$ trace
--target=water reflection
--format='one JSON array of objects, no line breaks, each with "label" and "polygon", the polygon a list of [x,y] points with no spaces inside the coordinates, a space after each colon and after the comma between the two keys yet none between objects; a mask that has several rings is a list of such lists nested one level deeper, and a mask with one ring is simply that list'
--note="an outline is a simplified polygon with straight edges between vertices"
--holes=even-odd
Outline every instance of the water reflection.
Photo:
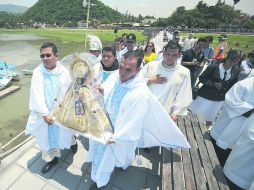
[{"label": "water reflection", "polygon": [[34,35],[14,34],[0,34],[0,60],[4,60],[8,63],[12,63],[17,65],[16,71],[21,74],[21,80],[15,84],[22,86],[20,90],[0,100],[0,143],[4,144],[19,133],[24,130],[28,115],[29,111],[28,109],[29,95],[31,76],[26,76],[21,73],[21,69],[33,69],[42,62],[39,57],[39,49],[42,44],[46,42],[52,42],[56,44],[60,53],[60,57],[77,52],[84,52],[84,43],[62,43],[61,41],[54,39],[47,39],[47,38]]}]

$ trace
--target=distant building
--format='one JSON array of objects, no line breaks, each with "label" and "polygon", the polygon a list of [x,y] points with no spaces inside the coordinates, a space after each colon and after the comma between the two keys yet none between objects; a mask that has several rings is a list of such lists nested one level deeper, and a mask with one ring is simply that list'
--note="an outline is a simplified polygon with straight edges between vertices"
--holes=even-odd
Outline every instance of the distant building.
[{"label": "distant building", "polygon": [[143,22],[141,23],[146,25],[151,24],[157,21],[157,19],[153,18],[147,18],[145,19],[144,19],[140,22]]},{"label": "distant building", "polygon": [[86,27],[86,23],[83,21],[78,21],[78,28],[85,28]]}]

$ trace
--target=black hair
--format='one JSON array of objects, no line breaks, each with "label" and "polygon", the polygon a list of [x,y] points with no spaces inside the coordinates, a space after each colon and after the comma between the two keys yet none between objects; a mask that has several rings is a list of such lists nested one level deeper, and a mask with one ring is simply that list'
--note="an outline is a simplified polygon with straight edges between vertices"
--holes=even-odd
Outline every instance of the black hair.
[{"label": "black hair", "polygon": [[227,54],[227,55],[226,59],[233,57],[233,58],[237,57],[241,57],[241,51],[236,49],[231,49]]},{"label": "black hair", "polygon": [[206,40],[210,42],[211,44],[213,41],[213,36],[206,36]]},{"label": "black hair", "polygon": [[180,54],[182,52],[182,48],[180,44],[179,46],[179,42],[178,44],[175,40],[170,40],[164,48],[163,48],[165,52],[167,49],[178,49]]},{"label": "black hair", "polygon": [[49,47],[52,48],[52,52],[55,54],[59,52],[58,51],[56,45],[53,43],[44,43],[40,48],[40,52],[43,48],[44,49]]},{"label": "black hair", "polygon": [[144,51],[141,49],[135,49],[137,50],[132,50],[127,52],[123,55],[124,59],[129,58],[136,58],[137,60],[137,68],[140,68],[141,64],[142,64],[144,55]]},{"label": "black hair", "polygon": [[147,50],[148,45],[151,44],[153,45],[152,53],[153,51],[155,54],[155,47],[153,42],[148,42],[146,45],[145,49],[144,50],[145,53]]},{"label": "black hair", "polygon": [[196,43],[203,42],[205,43],[207,41],[206,38],[199,38]]},{"label": "black hair", "polygon": [[103,54],[103,51],[108,51],[112,52],[113,55],[116,56],[116,51],[114,47],[106,46],[108,47],[103,47],[102,52]]},{"label": "black hair", "polygon": [[121,43],[123,43],[123,39],[121,37],[117,37],[114,41],[114,42],[119,41]]}]

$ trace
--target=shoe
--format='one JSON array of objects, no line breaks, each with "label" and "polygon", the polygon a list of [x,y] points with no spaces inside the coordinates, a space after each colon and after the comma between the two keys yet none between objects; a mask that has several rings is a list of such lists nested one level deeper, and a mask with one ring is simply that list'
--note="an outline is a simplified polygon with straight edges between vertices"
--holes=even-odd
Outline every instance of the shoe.
[{"label": "shoe", "polygon": [[72,153],[75,154],[77,152],[78,146],[76,141],[76,144],[72,145],[71,148]]},{"label": "shoe", "polygon": [[46,173],[51,170],[52,167],[58,164],[58,158],[56,157],[51,161],[46,163],[44,167],[42,168],[41,173],[45,174]]},{"label": "shoe", "polygon": [[89,189],[90,190],[104,190],[106,186],[105,186],[98,188],[96,183],[93,183]]},{"label": "shoe", "polygon": [[98,188],[96,183],[93,183],[89,189],[90,190],[99,190],[99,188]]}]

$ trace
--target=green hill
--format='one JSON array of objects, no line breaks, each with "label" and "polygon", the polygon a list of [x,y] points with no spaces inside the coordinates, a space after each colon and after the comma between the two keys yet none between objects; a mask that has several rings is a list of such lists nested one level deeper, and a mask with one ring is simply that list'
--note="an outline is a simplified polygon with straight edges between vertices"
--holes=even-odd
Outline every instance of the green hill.
[{"label": "green hill", "polygon": [[[52,24],[56,23],[58,25],[62,25],[69,22],[75,22],[83,20],[86,20],[86,15],[87,9],[83,7],[83,0],[53,0],[55,1],[49,0],[39,0],[36,4],[27,10],[23,15],[25,19],[32,20],[35,22],[40,22]],[[101,2],[97,0],[91,0],[92,5],[90,9],[90,20],[98,20],[103,23],[126,21],[126,17],[122,14],[105,5]]]}]

